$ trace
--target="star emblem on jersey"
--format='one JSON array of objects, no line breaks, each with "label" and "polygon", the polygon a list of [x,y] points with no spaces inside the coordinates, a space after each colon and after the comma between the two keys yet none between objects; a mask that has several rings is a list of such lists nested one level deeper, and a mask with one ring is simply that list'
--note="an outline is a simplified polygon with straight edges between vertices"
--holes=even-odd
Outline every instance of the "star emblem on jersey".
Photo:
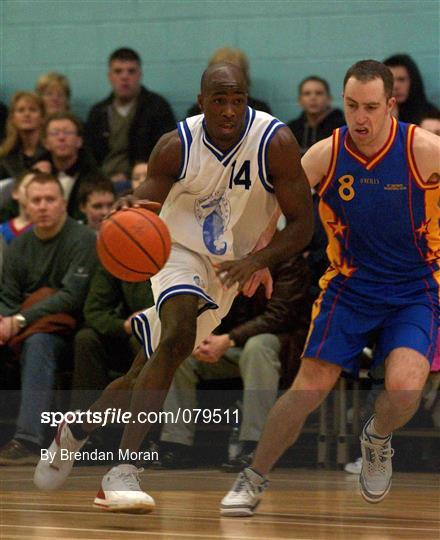
[{"label": "star emblem on jersey", "polygon": [[429,225],[431,220],[432,219],[429,219],[425,222],[423,221],[420,227],[415,231],[418,235],[419,239],[423,236],[428,234]]},{"label": "star emblem on jersey", "polygon": [[345,258],[342,258],[341,264],[339,265],[338,266],[338,270],[345,276],[350,277],[356,272],[357,268],[355,267],[350,266]]},{"label": "star emblem on jersey", "polygon": [[342,238],[344,238],[344,233],[347,228],[346,224],[345,226],[339,219],[336,221],[327,221],[328,226],[329,225],[333,232],[334,236],[338,235]]}]

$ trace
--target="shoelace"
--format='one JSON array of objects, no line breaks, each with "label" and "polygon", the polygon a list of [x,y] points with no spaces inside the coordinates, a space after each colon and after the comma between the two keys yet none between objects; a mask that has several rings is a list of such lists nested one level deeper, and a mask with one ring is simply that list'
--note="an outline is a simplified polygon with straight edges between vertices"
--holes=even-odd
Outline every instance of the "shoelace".
[{"label": "shoelace", "polygon": [[145,470],[142,468],[140,468],[135,471],[131,472],[118,471],[117,478],[121,480],[130,490],[141,491],[140,484],[140,474]]},{"label": "shoelace", "polygon": [[371,442],[363,441],[363,445],[369,450],[368,456],[369,468],[372,468],[371,473],[375,470],[380,470],[382,473],[385,470],[383,464],[385,461],[393,457],[395,451],[387,444],[376,444]]},{"label": "shoelace", "polygon": [[253,492],[252,485],[250,481],[245,475],[244,472],[240,473],[232,489],[234,492],[238,493],[243,490],[249,491]]},{"label": "shoelace", "polygon": [[248,478],[244,472],[239,474],[239,475],[234,485],[233,486],[232,491],[238,493],[244,490],[255,494],[263,490],[266,485],[267,485],[267,481],[264,481],[259,484],[255,484]]}]

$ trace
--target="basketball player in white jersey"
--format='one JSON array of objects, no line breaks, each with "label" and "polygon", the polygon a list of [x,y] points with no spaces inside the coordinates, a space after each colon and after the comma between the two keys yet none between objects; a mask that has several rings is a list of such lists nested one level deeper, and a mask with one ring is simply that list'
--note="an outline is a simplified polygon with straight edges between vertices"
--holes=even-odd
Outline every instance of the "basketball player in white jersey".
[{"label": "basketball player in white jersey", "polygon": [[[129,408],[134,420],[138,415],[160,410],[177,368],[212,331],[229,310],[234,297],[256,273],[301,251],[310,241],[313,225],[311,195],[300,161],[298,146],[290,130],[273,116],[247,108],[247,81],[241,69],[231,64],[218,64],[209,67],[203,74],[199,102],[204,114],[186,119],[178,125],[178,129],[163,136],[150,156],[147,180],[134,192],[136,199],[148,199],[150,209],[162,204],[161,215],[169,227],[173,243],[170,258],[162,270],[151,279],[156,305],[151,309],[138,315],[133,322],[133,331],[143,343],[144,353],[139,354],[129,372],[109,385],[89,411],[104,411],[109,407]],[[150,512],[155,505],[154,500],[140,488],[136,454],[149,428],[148,424],[130,423],[126,424],[118,457],[130,455],[105,475],[94,503],[97,507],[116,512]],[[56,453],[54,461],[40,460],[34,479],[37,486],[43,489],[55,489],[61,486],[73,466],[73,460],[62,460],[60,449],[79,450],[97,424],[62,423],[49,450]],[[258,252],[255,248],[280,206],[288,223],[283,231]],[[119,206],[134,204],[133,200],[125,200]]]}]

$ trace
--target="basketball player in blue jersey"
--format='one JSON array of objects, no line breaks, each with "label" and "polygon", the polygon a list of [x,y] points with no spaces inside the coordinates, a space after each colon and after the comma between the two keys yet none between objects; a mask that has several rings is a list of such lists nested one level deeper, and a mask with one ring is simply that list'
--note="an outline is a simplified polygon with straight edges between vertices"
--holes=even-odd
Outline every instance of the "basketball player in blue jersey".
[{"label": "basketball player in blue jersey", "polygon": [[[235,295],[252,281],[252,276],[259,276],[253,284],[253,290],[260,278],[268,278],[264,269],[301,251],[310,241],[313,225],[311,193],[300,162],[298,145],[288,128],[271,115],[248,108],[246,77],[237,65],[218,64],[208,67],[202,78],[199,102],[204,114],[190,118],[180,123],[177,130],[163,136],[150,156],[147,180],[135,191],[135,201],[125,199],[120,205],[131,205],[138,199],[148,200],[147,206],[154,209],[161,206],[161,216],[168,225],[174,243],[166,266],[151,280],[156,306],[138,315],[133,322],[133,331],[143,343],[144,352],[138,355],[129,373],[112,383],[90,409],[91,413],[103,412],[109,407],[129,408],[133,418],[160,410],[177,368],[212,331],[229,310]],[[136,455],[149,427],[147,423],[129,422],[125,427],[119,453],[120,463],[105,475],[95,501],[96,507],[115,512],[150,512],[155,505],[154,500],[140,488]],[[56,456],[50,460],[40,460],[33,479],[42,490],[59,488],[70,473],[74,459],[62,459],[62,450],[78,451],[97,424],[75,422],[71,424],[62,423],[49,450]],[[279,206],[286,217],[288,226],[268,244],[267,237]]]},{"label": "basketball player in blue jersey", "polygon": [[391,487],[392,459],[391,437],[393,430],[405,425],[417,409],[433,356],[439,320],[440,249],[439,212],[439,138],[413,125],[397,122],[391,115],[395,100],[392,96],[393,78],[388,68],[379,62],[368,60],[354,64],[345,75],[343,99],[347,126],[335,130],[333,136],[317,143],[303,156],[302,163],[311,186],[319,186],[321,219],[327,232],[330,266],[320,281],[322,291],[313,308],[311,325],[300,370],[291,388],[277,402],[270,413],[252,464],[240,474],[232,489],[221,501],[221,514],[232,516],[251,516],[258,505],[267,483],[266,476],[283,452],[295,442],[308,415],[319,406],[336,383],[343,369],[358,373],[357,359],[373,333],[378,335],[374,363],[385,363],[385,391],[377,398],[374,415],[367,421],[361,436],[362,468],[360,479],[361,492],[366,501],[376,503],[385,497]]}]

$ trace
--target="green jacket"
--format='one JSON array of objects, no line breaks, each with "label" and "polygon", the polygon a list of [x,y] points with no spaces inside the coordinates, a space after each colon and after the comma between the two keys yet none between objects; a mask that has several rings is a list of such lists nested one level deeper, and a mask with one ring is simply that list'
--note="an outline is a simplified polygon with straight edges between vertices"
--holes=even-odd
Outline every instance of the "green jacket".
[{"label": "green jacket", "polygon": [[120,280],[109,273],[99,264],[91,282],[84,308],[84,316],[86,324],[100,334],[104,336],[116,338],[128,338],[123,326],[124,322],[132,313],[151,307],[154,302],[150,282],[132,283]]}]

